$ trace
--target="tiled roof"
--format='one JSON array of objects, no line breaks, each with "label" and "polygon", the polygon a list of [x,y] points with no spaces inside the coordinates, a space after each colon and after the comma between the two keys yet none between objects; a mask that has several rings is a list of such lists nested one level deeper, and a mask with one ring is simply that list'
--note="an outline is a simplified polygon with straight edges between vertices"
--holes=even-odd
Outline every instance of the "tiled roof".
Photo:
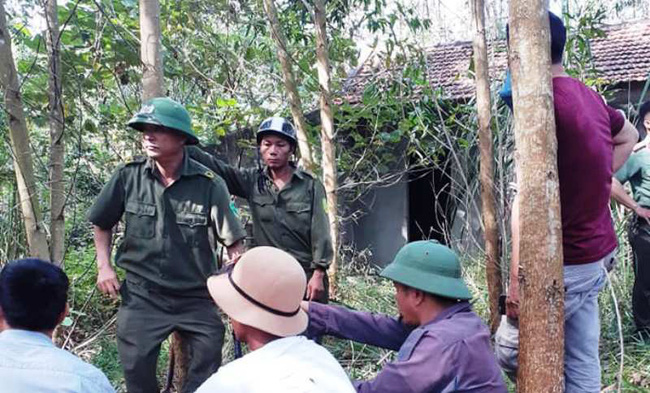
[{"label": "tiled roof", "polygon": [[591,44],[596,69],[602,77],[612,83],[616,83],[632,81],[645,81],[650,71],[650,20],[638,23],[623,25],[610,26],[604,29],[607,37],[593,40]]},{"label": "tiled roof", "polygon": [[[591,45],[595,67],[600,76],[610,84],[632,81],[646,81],[650,72],[650,21],[632,23],[602,27],[605,37],[592,40]],[[427,78],[433,88],[442,88],[443,96],[454,99],[471,98],[474,94],[474,84],[473,73],[470,69],[472,57],[472,42],[456,42],[434,46],[426,51],[427,71]],[[365,66],[347,80],[339,97],[350,103],[359,103],[365,88],[371,82],[380,87],[400,76],[401,69],[383,69]],[[488,49],[488,59],[490,67],[490,79],[503,79],[507,65],[507,55],[504,41],[493,42]]]}]

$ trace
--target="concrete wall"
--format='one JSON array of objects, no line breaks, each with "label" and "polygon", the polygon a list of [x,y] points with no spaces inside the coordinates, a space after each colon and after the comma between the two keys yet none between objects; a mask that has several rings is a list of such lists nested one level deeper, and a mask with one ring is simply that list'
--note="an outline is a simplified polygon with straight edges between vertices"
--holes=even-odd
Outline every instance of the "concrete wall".
[{"label": "concrete wall", "polygon": [[388,187],[377,187],[367,193],[352,209],[354,210],[361,209],[363,215],[354,223],[350,223],[345,235],[343,241],[355,247],[357,251],[368,249],[371,254],[370,262],[379,266],[384,266],[391,262],[398,250],[408,241],[408,183],[404,180]]}]

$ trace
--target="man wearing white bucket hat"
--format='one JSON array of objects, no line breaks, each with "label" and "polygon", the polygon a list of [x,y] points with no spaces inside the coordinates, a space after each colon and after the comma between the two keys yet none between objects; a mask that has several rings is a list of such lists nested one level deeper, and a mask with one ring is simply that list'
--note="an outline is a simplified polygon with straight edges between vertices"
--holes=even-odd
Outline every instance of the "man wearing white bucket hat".
[{"label": "man wearing white bucket hat", "polygon": [[208,289],[215,302],[229,317],[237,339],[247,344],[250,353],[222,367],[198,389],[196,393],[227,392],[231,393],[246,392],[266,392],[355,393],[354,389],[343,369],[326,349],[302,336],[297,336],[306,330],[308,322],[307,314],[300,307],[306,288],[306,278],[303,270],[296,259],[284,251],[271,247],[256,247],[246,252],[230,272],[208,278]]}]

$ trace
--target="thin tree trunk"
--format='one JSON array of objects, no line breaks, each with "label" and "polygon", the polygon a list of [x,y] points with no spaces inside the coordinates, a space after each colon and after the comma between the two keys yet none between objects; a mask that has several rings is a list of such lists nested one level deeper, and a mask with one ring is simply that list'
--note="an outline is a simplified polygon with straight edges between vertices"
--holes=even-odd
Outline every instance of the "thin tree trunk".
[{"label": "thin tree trunk", "polygon": [[513,81],[513,92],[517,179],[519,187],[520,259],[519,277],[520,297],[520,342],[518,380],[518,392],[563,392],[564,330],[564,310],[562,232],[557,164],[557,145],[550,66],[548,2],[543,0],[510,0],[510,31],[509,58]]},{"label": "thin tree trunk", "polygon": [[286,40],[280,23],[277,16],[277,11],[273,0],[263,0],[264,8],[270,23],[272,37],[276,45],[278,58],[282,67],[284,82],[287,92],[290,104],[290,108],[297,132],[298,144],[303,164],[307,169],[312,170],[314,169],[312,154],[307,135],[307,126],[302,109],[302,104],[299,96],[291,62],[290,56],[287,50]]},{"label": "thin tree trunk", "polygon": [[484,226],[486,275],[488,288],[490,315],[490,326],[492,333],[495,333],[500,320],[499,316],[498,301],[502,291],[502,285],[499,255],[499,230],[497,222],[497,208],[494,190],[494,171],[493,142],[491,128],[491,104],[485,24],[484,0],[474,0],[472,4],[474,33],[473,52],[475,69],[480,153],[480,172],[482,215]]},{"label": "thin tree trunk", "polygon": [[4,5],[4,0],[0,0],[0,85],[4,90],[4,96],[7,116],[9,124],[10,139],[13,150],[13,164],[19,192],[21,209],[23,216],[30,255],[49,261],[49,250],[46,234],[44,230],[34,176],[30,140],[24,115],[19,84],[11,47],[11,38],[7,29]]},{"label": "thin tree trunk", "polygon": [[139,0],[140,18],[141,54],[141,59],[143,67],[143,75],[142,79],[143,87],[143,100],[147,100],[151,98],[164,96],[164,81],[160,21],[160,5],[158,0]]},{"label": "thin tree trunk", "polygon": [[65,235],[64,209],[66,200],[65,195],[64,172],[65,147],[64,140],[64,118],[62,96],[62,84],[60,64],[60,36],[57,11],[57,0],[45,0],[45,15],[48,28],[46,41],[48,50],[49,66],[49,104],[50,148],[50,212],[51,216],[50,229],[50,260],[58,265],[63,264]]},{"label": "thin tree trunk", "polygon": [[336,296],[337,284],[338,260],[339,226],[337,210],[338,203],[337,198],[337,189],[338,181],[337,176],[336,153],[334,141],[334,120],[331,103],[330,78],[330,70],[326,29],[326,12],[324,0],[314,0],[314,18],[316,29],[316,47],[318,75],[321,95],[320,96],[321,139],[322,157],[322,162],[324,185],[326,193],[331,236],[334,253],[333,259],[329,270],[331,291],[332,296]]}]

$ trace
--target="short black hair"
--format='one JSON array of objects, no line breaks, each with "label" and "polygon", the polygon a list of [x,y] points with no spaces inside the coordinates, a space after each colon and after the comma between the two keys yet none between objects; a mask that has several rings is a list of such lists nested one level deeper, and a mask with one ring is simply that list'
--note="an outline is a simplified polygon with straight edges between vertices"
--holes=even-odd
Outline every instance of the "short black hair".
[{"label": "short black hair", "polygon": [[[552,64],[558,64],[562,62],[563,54],[566,42],[566,29],[560,17],[549,11],[550,32],[551,40],[551,60]],[[509,41],[509,23],[506,26],[506,37],[508,43]]]},{"label": "short black hair", "polygon": [[8,262],[0,272],[0,307],[7,323],[13,328],[35,331],[42,331],[53,330],[59,322],[59,318],[64,311],[66,306],[69,281],[63,270],[55,265],[36,258],[27,258]]}]

